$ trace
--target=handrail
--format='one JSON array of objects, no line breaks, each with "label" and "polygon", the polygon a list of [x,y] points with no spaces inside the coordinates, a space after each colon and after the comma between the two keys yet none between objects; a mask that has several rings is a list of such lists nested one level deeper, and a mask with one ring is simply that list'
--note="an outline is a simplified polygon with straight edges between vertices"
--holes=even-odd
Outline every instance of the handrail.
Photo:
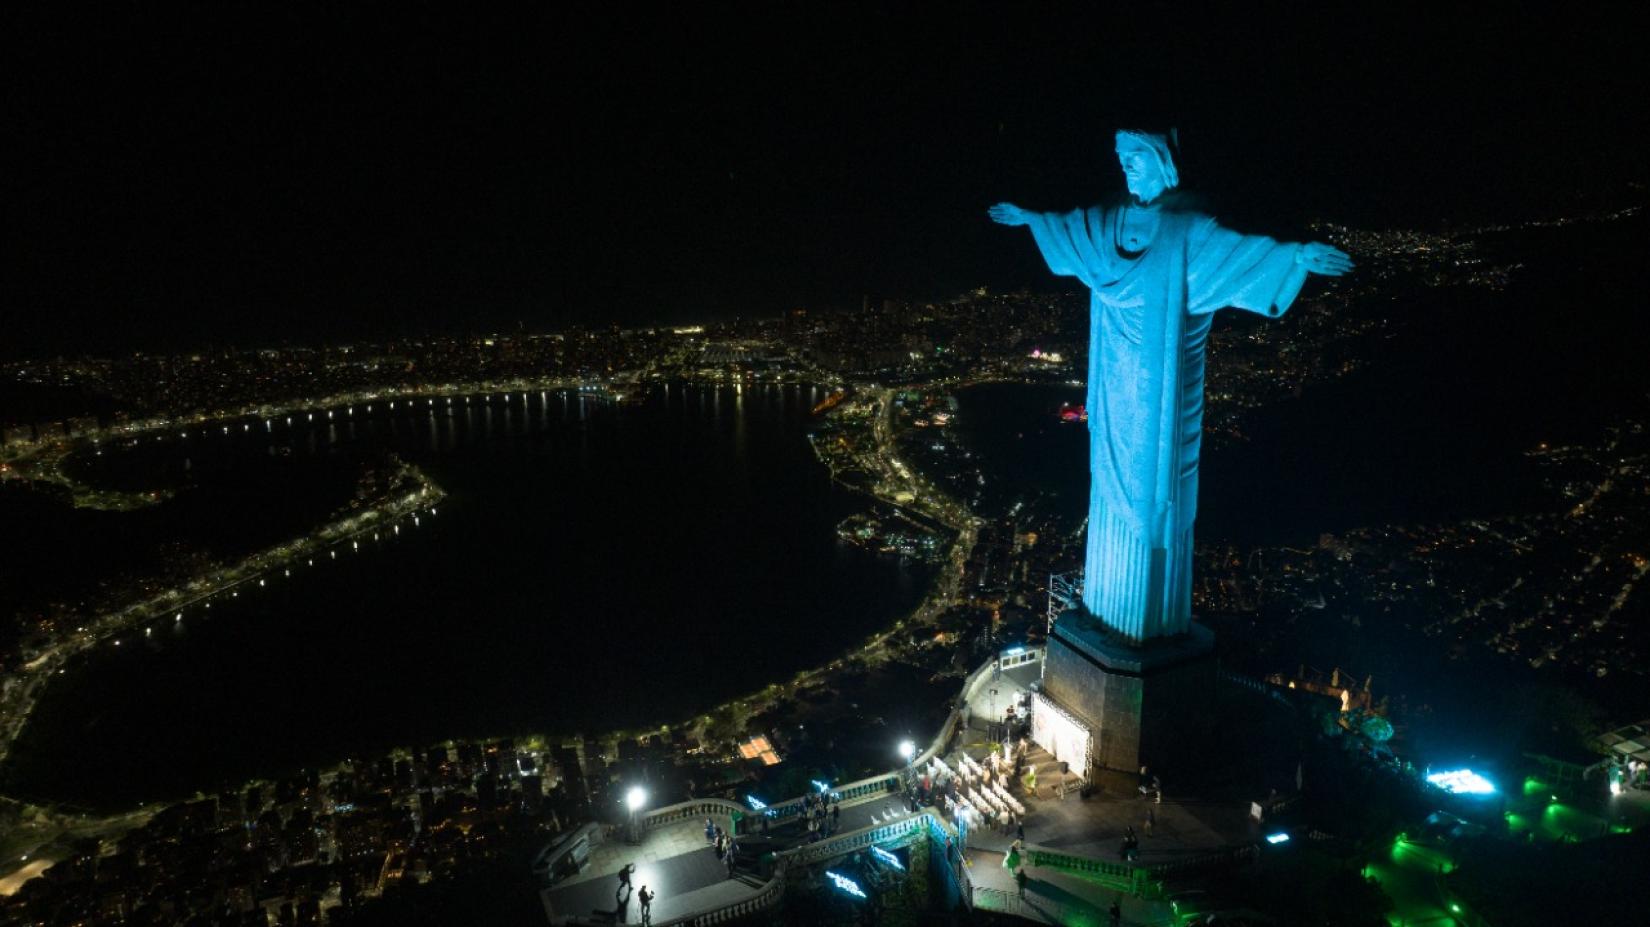
[{"label": "handrail", "polygon": [[702,816],[723,816],[731,819],[733,813],[747,814],[747,809],[735,802],[717,798],[701,798],[666,806],[644,813],[639,823],[644,831]]},{"label": "handrail", "polygon": [[945,835],[956,839],[957,833],[934,808],[923,808],[904,817],[888,822],[875,824],[816,842],[803,845],[775,853],[775,858],[789,865],[805,865],[842,855],[882,842],[902,838],[921,829],[924,824],[937,828]]},{"label": "handrail", "polygon": [[1251,844],[1235,847],[1224,847],[1194,856],[1145,864],[1140,867],[1156,879],[1224,864],[1240,865],[1249,863],[1257,859],[1259,850],[1257,845]]},{"label": "handrail", "polygon": [[[754,895],[716,908],[686,914],[657,923],[657,927],[697,927],[728,922],[765,909],[777,903],[783,893],[789,867],[804,865],[852,852],[870,845],[905,837],[921,831],[924,827],[937,828],[954,839],[957,834],[934,808],[926,808],[896,821],[875,825],[815,843],[794,848],[774,854],[778,865],[772,875]],[[671,808],[685,810],[687,806],[707,803],[712,800],[700,803],[685,803]],[[733,803],[714,800],[726,806]]]},{"label": "handrail", "polygon": [[1251,677],[1233,672],[1222,667],[1217,670],[1217,680],[1233,683],[1249,689],[1294,710],[1298,710],[1298,706],[1276,687]]},{"label": "handrail", "polygon": [[1026,846],[1025,853],[1029,865],[1049,868],[1096,880],[1114,890],[1125,891],[1137,896],[1145,896],[1153,875],[1146,866],[1138,866],[1123,862],[1114,862],[1081,855],[1052,850],[1036,846]]},{"label": "handrail", "polygon": [[[939,731],[924,751],[913,758],[909,767],[920,767],[944,751],[961,712],[961,706],[970,702],[977,693],[977,689],[994,665],[1003,658],[999,655],[985,662],[970,673],[964,680],[961,697],[953,707]],[[873,775],[830,790],[843,801],[896,790],[904,768]],[[767,809],[771,818],[780,819],[799,813],[802,805],[802,796],[770,804]],[[1043,659],[1045,648],[1035,647],[1027,652],[1039,654],[1038,659]]]},{"label": "handrail", "polygon": [[1021,918],[1036,922],[1059,924],[1078,924],[1088,922],[1097,922],[1098,908],[1086,905],[1075,906],[1045,898],[1030,899],[1015,892],[977,886],[973,886],[970,900],[974,908]]},{"label": "handrail", "polygon": [[697,927],[728,922],[765,909],[777,903],[783,894],[785,883],[785,874],[780,870],[754,895],[721,907],[680,916],[663,921],[655,922],[655,927]]},{"label": "handrail", "polygon": [[1235,847],[1222,847],[1192,856],[1147,863],[1135,863],[1105,860],[1036,846],[1027,846],[1025,850],[1031,865],[1048,867],[1086,877],[1097,878],[1121,890],[1144,896],[1158,888],[1155,884],[1170,876],[1222,865],[1243,865],[1254,861],[1258,856],[1258,848],[1254,843]]}]

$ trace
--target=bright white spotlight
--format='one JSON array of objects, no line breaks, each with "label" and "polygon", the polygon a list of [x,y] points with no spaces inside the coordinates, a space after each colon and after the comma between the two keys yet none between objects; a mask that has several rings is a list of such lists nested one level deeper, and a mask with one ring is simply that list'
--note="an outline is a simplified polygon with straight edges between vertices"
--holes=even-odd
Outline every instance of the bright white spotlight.
[{"label": "bright white spotlight", "polygon": [[902,741],[899,745],[898,750],[901,757],[908,763],[912,760],[916,753],[916,746],[911,740],[907,739]]},{"label": "bright white spotlight", "polygon": [[1484,795],[1496,793],[1496,789],[1493,783],[1470,769],[1461,769],[1434,773],[1426,777],[1428,782],[1452,794],[1463,794]]},{"label": "bright white spotlight", "polygon": [[628,808],[632,813],[638,810],[646,803],[646,793],[644,789],[638,786],[629,789],[626,795],[626,803]]}]

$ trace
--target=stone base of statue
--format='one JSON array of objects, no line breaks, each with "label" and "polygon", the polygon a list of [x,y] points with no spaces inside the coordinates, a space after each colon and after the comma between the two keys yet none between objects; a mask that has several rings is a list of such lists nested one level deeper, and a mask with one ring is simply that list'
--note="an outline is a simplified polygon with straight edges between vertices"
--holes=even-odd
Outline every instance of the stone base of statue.
[{"label": "stone base of statue", "polygon": [[1047,644],[1041,689],[1050,699],[1089,726],[1090,779],[1107,770],[1137,775],[1143,765],[1170,782],[1185,782],[1197,763],[1207,763],[1217,677],[1212,631],[1194,621],[1186,634],[1134,643],[1116,634],[1080,608],[1060,614],[1053,625]]}]

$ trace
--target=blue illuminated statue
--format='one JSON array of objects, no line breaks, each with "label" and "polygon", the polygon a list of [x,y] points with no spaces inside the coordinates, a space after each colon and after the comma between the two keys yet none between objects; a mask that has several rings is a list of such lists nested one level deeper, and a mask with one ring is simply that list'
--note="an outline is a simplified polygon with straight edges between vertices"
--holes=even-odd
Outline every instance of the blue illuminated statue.
[{"label": "blue illuminated statue", "polygon": [[1087,384],[1091,481],[1083,605],[1109,628],[1135,642],[1187,632],[1191,621],[1192,531],[1196,510],[1206,343],[1214,311],[1230,306],[1277,318],[1291,305],[1309,273],[1338,276],[1353,268],[1348,255],[1324,243],[1286,243],[1224,229],[1211,216],[1177,206],[1172,190],[1179,184],[1169,135],[1126,130],[1116,133],[1116,151],[1130,196],[1122,202],[1061,213],[1036,213],[1005,202],[990,208],[991,219],[1008,226],[1027,225],[1052,272],[1077,277],[1090,288],[1090,354]]}]

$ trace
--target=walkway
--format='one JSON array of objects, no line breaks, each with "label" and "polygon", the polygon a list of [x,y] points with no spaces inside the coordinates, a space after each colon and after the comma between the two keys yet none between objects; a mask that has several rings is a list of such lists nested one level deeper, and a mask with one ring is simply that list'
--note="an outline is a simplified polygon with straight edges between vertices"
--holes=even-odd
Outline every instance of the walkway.
[{"label": "walkway", "polygon": [[[653,920],[660,922],[699,910],[727,905],[755,896],[763,883],[746,872],[730,880],[726,867],[704,838],[702,819],[681,821],[649,831],[640,845],[627,844],[618,834],[592,849],[589,861],[579,874],[562,881],[542,893],[542,901],[551,917],[579,917],[619,924],[640,922],[640,903],[634,892],[645,886],[656,896],[652,908]],[[626,864],[635,864],[630,892],[622,891],[616,873]]]},{"label": "walkway", "polygon": [[1172,907],[1168,901],[1151,901],[1127,896],[1089,881],[1043,867],[1026,867],[1027,882],[1023,899],[1011,874],[1003,866],[1003,853],[971,848],[967,853],[970,877],[975,887],[987,891],[975,894],[979,906],[1043,923],[1060,925],[1083,924],[1104,925],[1112,902],[1120,900],[1124,925],[1168,925],[1174,922]]},{"label": "walkway", "polygon": [[[1030,693],[1032,684],[1040,681],[1042,673],[1042,660],[1032,662],[1005,670],[982,684],[974,698],[969,703],[969,728],[978,731],[983,737],[994,733],[1001,737],[1001,728],[994,732],[990,728],[991,722],[1001,722],[1011,704],[1017,705]],[[1024,709],[1016,707],[1016,716],[1024,718]]]},{"label": "walkway", "polygon": [[[1023,824],[1027,844],[1103,860],[1118,860],[1122,837],[1129,826],[1139,835],[1139,863],[1167,862],[1227,847],[1255,843],[1264,837],[1259,826],[1250,821],[1246,803],[1202,801],[1195,795],[1174,795],[1172,781],[1164,786],[1170,798],[1160,803],[1149,801],[1135,790],[1133,777],[1122,775],[1100,776],[1094,791],[1085,800],[1076,789],[1077,776],[1068,775],[1064,799],[1052,784],[1060,777],[1057,761],[1034,744],[1029,759],[1037,768],[1037,794],[1028,796],[1020,783],[1011,784],[1011,792],[1023,802],[1027,811]],[[981,762],[990,750],[983,722],[978,717],[964,733],[959,747],[973,759]],[[1004,853],[1013,837],[986,827],[970,830],[969,845]],[[1145,822],[1149,811],[1157,819],[1151,835],[1147,835]],[[946,759],[954,767],[955,750]]]}]

